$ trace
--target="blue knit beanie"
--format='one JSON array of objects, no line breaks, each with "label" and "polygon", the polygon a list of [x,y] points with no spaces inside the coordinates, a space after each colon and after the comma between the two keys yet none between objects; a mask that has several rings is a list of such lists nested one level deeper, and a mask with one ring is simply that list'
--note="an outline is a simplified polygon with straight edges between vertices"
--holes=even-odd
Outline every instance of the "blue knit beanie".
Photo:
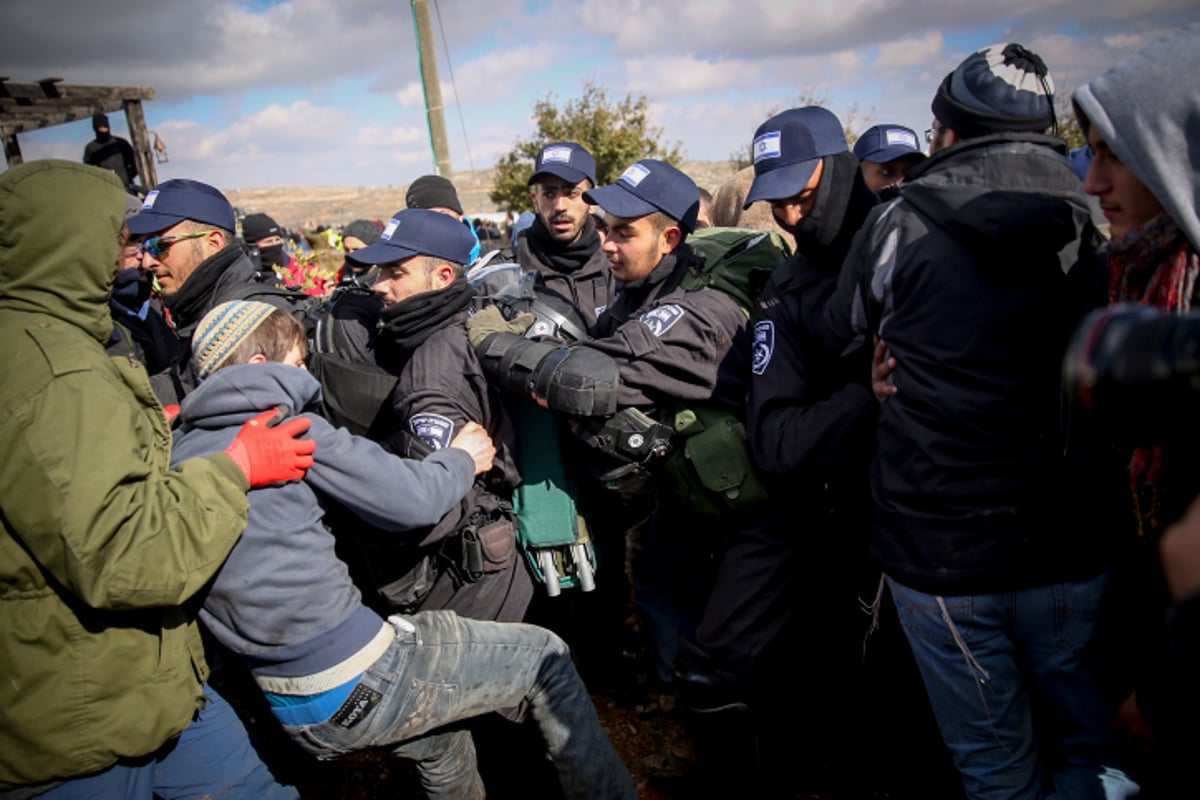
[{"label": "blue knit beanie", "polygon": [[1002,132],[1044,132],[1056,123],[1053,105],[1054,86],[1044,60],[1018,43],[991,45],[969,56],[943,80],[932,103],[932,111],[938,121],[964,138]]}]

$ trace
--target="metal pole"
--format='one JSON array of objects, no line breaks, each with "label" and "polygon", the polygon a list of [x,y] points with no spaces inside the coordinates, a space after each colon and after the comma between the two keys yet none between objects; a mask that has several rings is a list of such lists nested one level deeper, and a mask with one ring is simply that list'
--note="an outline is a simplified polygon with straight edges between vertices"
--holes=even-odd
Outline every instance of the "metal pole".
[{"label": "metal pole", "polygon": [[444,109],[437,68],[436,53],[429,10],[428,0],[411,0],[421,76],[427,115],[427,120],[436,173],[448,179],[453,176],[444,116]]}]

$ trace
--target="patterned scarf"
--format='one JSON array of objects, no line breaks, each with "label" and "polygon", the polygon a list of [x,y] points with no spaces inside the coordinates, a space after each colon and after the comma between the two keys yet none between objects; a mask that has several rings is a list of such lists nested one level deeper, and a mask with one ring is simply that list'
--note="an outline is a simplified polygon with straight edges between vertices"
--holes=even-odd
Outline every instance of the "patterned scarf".
[{"label": "patterned scarf", "polygon": [[[1153,306],[1169,314],[1185,314],[1194,303],[1197,277],[1200,272],[1200,258],[1176,224],[1164,211],[1111,244],[1109,298],[1111,303],[1134,302]],[[1161,531],[1162,499],[1159,492],[1164,447],[1160,444],[1135,448],[1130,465],[1131,487],[1140,534]]]}]

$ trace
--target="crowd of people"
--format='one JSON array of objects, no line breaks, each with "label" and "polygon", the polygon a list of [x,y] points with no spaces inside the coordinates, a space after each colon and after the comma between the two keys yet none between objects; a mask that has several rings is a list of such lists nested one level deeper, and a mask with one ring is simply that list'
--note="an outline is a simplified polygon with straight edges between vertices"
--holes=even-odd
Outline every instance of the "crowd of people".
[{"label": "crowd of people", "polygon": [[[890,796],[1029,799],[1191,797],[1199,657],[1200,515],[1187,418],[1134,441],[1084,413],[1104,399],[1091,383],[1063,379],[1071,339],[1103,309],[1129,303],[1183,316],[1200,291],[1200,95],[1186,76],[1200,64],[1200,25],[1170,34],[1074,90],[1072,107],[1090,148],[1082,170],[1058,135],[1053,77],[1041,55],[1013,42],[972,53],[932,89],[930,130],[881,123],[859,133],[852,149],[839,118],[821,106],[788,109],[760,123],[752,141],[753,164],[710,194],[672,164],[643,157],[605,186],[584,143],[547,142],[529,175],[531,215],[510,237],[467,218],[452,181],[431,174],[412,182],[403,208],[385,223],[356,219],[336,232],[345,263],[328,278],[289,251],[287,233],[266,213],[239,216],[220,190],[193,179],[168,179],[135,200],[125,162],[36,160],[0,175],[0,330],[5,335],[0,508],[5,634],[0,654],[0,798],[299,797],[221,693],[220,672],[244,676],[299,756],[327,760],[370,749],[410,765],[428,797],[504,796],[479,764],[514,731],[532,732],[538,753],[513,752],[526,797],[635,798],[639,792],[588,696],[629,670],[626,621],[632,601],[653,688],[674,698],[697,755],[688,797],[794,797],[833,765]],[[517,277],[514,291],[488,283],[505,266]],[[950,777],[909,771],[915,758]],[[535,778],[548,761],[554,788]]]}]

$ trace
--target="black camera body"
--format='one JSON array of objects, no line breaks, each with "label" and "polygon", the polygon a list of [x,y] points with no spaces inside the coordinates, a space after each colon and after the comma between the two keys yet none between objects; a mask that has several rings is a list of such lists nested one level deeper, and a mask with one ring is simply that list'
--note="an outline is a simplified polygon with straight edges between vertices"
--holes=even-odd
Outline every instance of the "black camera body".
[{"label": "black camera body", "polygon": [[1118,442],[1141,445],[1196,435],[1200,430],[1194,421],[1200,419],[1200,342],[1200,313],[1169,315],[1149,306],[1122,304],[1095,311],[1084,320],[1074,334],[1065,356],[1063,375],[1068,397],[1093,423]]}]

